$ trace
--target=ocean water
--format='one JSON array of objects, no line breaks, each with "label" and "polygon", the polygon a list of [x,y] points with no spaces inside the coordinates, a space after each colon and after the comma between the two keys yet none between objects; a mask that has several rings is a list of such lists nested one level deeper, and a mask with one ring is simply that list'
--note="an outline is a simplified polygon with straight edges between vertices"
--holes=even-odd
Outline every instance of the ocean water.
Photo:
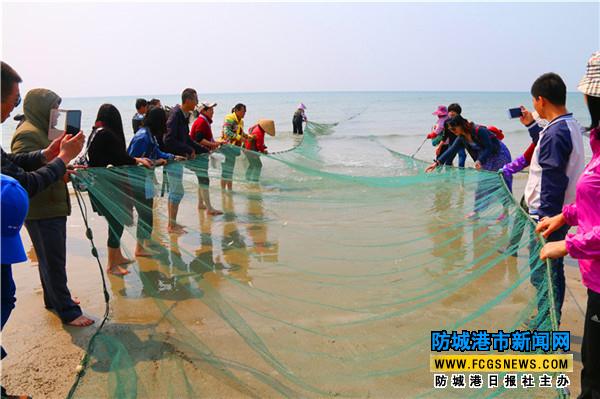
[{"label": "ocean water", "polygon": [[[505,142],[514,157],[522,153],[529,144],[529,135],[517,119],[509,119],[506,112],[508,108],[524,105],[532,110],[530,93],[525,92],[312,92],[308,93],[257,93],[199,94],[200,99],[218,102],[212,132],[219,135],[222,119],[238,101],[247,105],[245,124],[248,128],[260,118],[275,119],[277,131],[276,138],[269,137],[267,144],[271,152],[284,150],[293,146],[295,142],[292,133],[291,119],[298,103],[303,102],[307,107],[307,116],[311,121],[329,123],[338,122],[334,134],[321,140],[334,140],[335,144],[326,147],[335,149],[330,154],[335,161],[336,153],[335,148],[340,149],[338,161],[349,165],[364,166],[377,161],[364,152],[361,143],[375,137],[401,153],[413,154],[437,120],[432,114],[439,104],[460,103],[463,109],[463,116],[479,124],[497,126],[505,132]],[[121,112],[127,139],[132,136],[131,119],[134,113],[136,96],[126,97],[106,97],[64,98],[60,108],[82,110],[82,124],[84,132],[88,133],[91,129],[99,106],[106,102],[114,104]],[[568,107],[582,125],[587,126],[591,122],[580,92],[568,93]],[[2,145],[7,151],[10,147],[10,141],[16,127],[16,122],[12,120],[12,116],[22,112],[22,106],[13,111],[10,119],[2,126]],[[159,97],[164,105],[174,106],[179,100],[179,95],[145,95],[147,99]],[[433,158],[433,147],[427,142],[418,153],[417,158],[428,160]],[[587,156],[591,156],[588,145],[586,145]]]}]

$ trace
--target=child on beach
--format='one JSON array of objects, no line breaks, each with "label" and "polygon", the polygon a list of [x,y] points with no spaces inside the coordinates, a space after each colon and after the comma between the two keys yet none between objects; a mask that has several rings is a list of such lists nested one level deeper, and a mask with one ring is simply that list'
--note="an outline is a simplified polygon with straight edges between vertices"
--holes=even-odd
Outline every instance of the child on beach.
[{"label": "child on beach", "polygon": [[[460,105],[456,103],[452,103],[447,107],[448,117],[444,123],[443,129],[432,141],[432,145],[437,146],[436,151],[436,157],[440,156],[453,144],[456,139],[456,135],[451,131],[448,125],[448,120],[462,114],[462,109]],[[464,167],[466,159],[466,152],[464,148],[459,148],[458,155],[459,160],[458,165],[460,167]],[[454,156],[446,161],[447,165],[453,165]]]},{"label": "child on beach", "polygon": [[[445,122],[449,119],[447,107],[443,105],[439,105],[437,109],[431,115],[436,115],[438,119],[437,119],[436,123],[433,127],[431,132],[427,136],[427,138],[432,140],[432,145],[435,146],[439,144],[441,136],[444,130]],[[438,138],[438,140],[435,139]]]}]

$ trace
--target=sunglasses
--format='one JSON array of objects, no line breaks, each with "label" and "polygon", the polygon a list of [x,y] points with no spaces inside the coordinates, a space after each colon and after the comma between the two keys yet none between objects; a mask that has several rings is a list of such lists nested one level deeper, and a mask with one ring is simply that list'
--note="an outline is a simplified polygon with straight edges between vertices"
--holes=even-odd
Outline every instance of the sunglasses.
[{"label": "sunglasses", "polygon": [[14,106],[15,108],[19,106],[22,100],[20,94],[18,94],[18,96],[16,100],[15,101]]}]

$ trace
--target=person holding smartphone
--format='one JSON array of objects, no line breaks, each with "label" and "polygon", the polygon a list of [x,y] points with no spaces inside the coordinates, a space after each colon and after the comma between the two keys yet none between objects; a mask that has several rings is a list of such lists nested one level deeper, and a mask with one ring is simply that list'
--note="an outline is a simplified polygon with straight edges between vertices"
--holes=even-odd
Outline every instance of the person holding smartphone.
[{"label": "person holding smartphone", "polygon": [[[67,218],[71,212],[71,206],[67,186],[64,180],[60,179],[41,192],[31,198],[29,210],[25,224],[38,258],[40,275],[44,296],[45,307],[56,312],[64,324],[75,326],[88,326],[94,321],[84,315],[77,301],[73,300],[67,284],[66,261],[66,226]],[[12,138],[11,149],[13,153],[25,153],[46,148],[51,144],[48,135],[51,119],[52,110],[57,109],[61,102],[61,98],[57,94],[50,90],[40,88],[31,90],[25,97],[23,107],[26,120],[17,130]]]}]

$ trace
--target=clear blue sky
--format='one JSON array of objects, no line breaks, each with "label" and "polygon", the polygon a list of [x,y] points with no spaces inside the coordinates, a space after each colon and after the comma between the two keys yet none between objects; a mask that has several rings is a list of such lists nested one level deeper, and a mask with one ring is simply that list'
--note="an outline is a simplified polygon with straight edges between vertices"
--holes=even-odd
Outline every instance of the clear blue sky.
[{"label": "clear blue sky", "polygon": [[203,92],[374,90],[487,90],[527,91],[535,78],[543,72],[554,71],[562,75],[571,90],[575,89],[590,54],[600,48],[600,6],[598,2],[582,3],[432,3],[422,4],[400,3],[361,4],[357,3],[266,3],[246,4],[186,3],[103,3],[99,4],[55,3],[4,3],[2,21],[2,59],[17,69],[24,79],[23,91],[41,86],[57,90],[65,96],[93,96],[179,93],[183,87],[192,86]]}]

